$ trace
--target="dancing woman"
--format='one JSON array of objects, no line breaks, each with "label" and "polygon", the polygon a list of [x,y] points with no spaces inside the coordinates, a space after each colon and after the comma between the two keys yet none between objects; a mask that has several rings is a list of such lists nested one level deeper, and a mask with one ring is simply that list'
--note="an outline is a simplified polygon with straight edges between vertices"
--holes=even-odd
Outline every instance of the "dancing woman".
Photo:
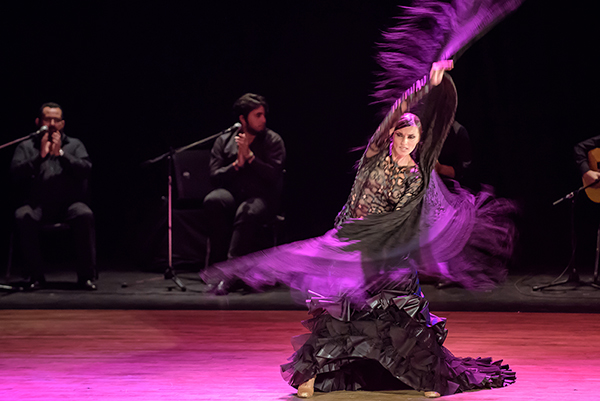
[{"label": "dancing woman", "polygon": [[[483,278],[482,267],[495,266],[490,261],[501,259],[510,247],[496,248],[493,244],[511,241],[508,221],[502,218],[503,203],[496,200],[483,205],[473,195],[448,193],[433,169],[445,135],[452,123],[456,104],[456,94],[453,81],[442,73],[450,67],[448,62],[433,64],[430,81],[400,103],[395,113],[372,137],[361,160],[349,199],[336,220],[336,227],[323,236],[278,247],[216,265],[202,274],[209,281],[239,277],[256,288],[281,282],[310,295],[308,306],[313,318],[303,323],[312,333],[294,338],[296,352],[282,368],[282,376],[298,390],[298,397],[310,397],[315,389],[325,392],[341,390],[385,390],[411,387],[432,397],[474,389],[504,386],[513,382],[516,376],[508,367],[489,359],[456,358],[442,345],[446,337],[445,320],[430,314],[419,285],[417,269],[427,257],[451,263],[457,260],[458,269],[467,279],[461,282],[465,286],[481,284],[481,280],[470,282],[473,277]],[[428,94],[423,119],[403,111],[414,105],[423,94]],[[412,155],[419,146],[421,152],[418,165]],[[464,254],[470,255],[471,260],[465,261]]]},{"label": "dancing woman", "polygon": [[[335,227],[323,236],[270,249],[215,265],[201,274],[204,280],[211,283],[239,278],[256,288],[280,282],[308,296],[307,302],[313,318],[303,323],[311,332],[293,339],[295,351],[288,364],[282,365],[282,376],[297,390],[300,398],[310,397],[315,389],[325,392],[341,390],[384,390],[410,387],[432,398],[468,390],[505,386],[515,381],[515,374],[505,365],[487,358],[456,358],[442,345],[446,337],[445,321],[429,313],[428,304],[420,289],[417,271],[442,262],[448,266],[448,278],[468,288],[488,287],[502,280],[505,273],[502,264],[510,253],[512,241],[511,222],[505,217],[511,206],[484,193],[475,196],[465,191],[450,194],[434,171],[434,166],[456,111],[457,99],[454,84],[444,71],[451,68],[451,62],[428,63],[429,73],[401,95],[371,139],[359,163],[355,181],[347,202],[337,218]],[[408,113],[419,105],[417,114]],[[439,59],[442,52],[431,57]]]},{"label": "dancing woman", "polygon": [[[326,392],[340,390],[391,390],[409,387],[424,392],[427,397],[434,397],[474,389],[505,386],[515,381],[515,374],[509,368],[489,359],[456,358],[442,345],[446,336],[445,321],[429,313],[428,305],[421,292],[417,276],[417,261],[404,253],[395,254],[383,245],[378,253],[364,248],[362,254],[363,270],[368,298],[364,303],[350,302],[344,297],[313,296],[308,305],[313,318],[303,323],[312,332],[294,341],[299,345],[289,364],[281,366],[283,374],[292,386],[298,387],[298,396],[304,398],[312,396],[314,388]],[[424,189],[429,181],[411,155],[419,144],[424,147],[423,152],[437,154],[440,146],[431,140],[425,146],[421,141],[423,128],[418,116],[404,112],[389,130],[377,132],[372,138],[360,162],[355,182],[348,201],[337,218],[338,235],[356,238],[360,230],[347,233],[343,224],[349,220],[357,225],[375,216],[401,220],[408,231],[412,220],[424,213],[423,203],[441,204],[431,199],[440,197],[434,193],[426,194]],[[436,62],[431,73],[430,86],[442,85],[430,94],[429,105],[437,111],[425,129],[445,133],[451,124],[455,104],[454,87],[449,77],[442,78],[443,66]],[[431,166],[423,168],[431,176],[429,191],[437,191],[431,182],[440,183]],[[434,241],[455,244],[461,242],[443,235]],[[454,222],[443,222],[444,228],[460,222],[463,217],[456,217]],[[404,109],[410,104],[405,101],[399,108]],[[467,202],[473,210],[476,202]],[[421,250],[423,237],[430,234],[421,234]],[[422,202],[423,195],[430,199]],[[472,231],[469,235],[480,236]]]}]

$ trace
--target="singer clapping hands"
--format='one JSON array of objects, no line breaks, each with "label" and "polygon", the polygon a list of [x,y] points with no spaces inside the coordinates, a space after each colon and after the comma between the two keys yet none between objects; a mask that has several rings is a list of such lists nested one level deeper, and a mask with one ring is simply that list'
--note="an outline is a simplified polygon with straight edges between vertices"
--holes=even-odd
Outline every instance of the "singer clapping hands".
[{"label": "singer clapping hands", "polygon": [[[281,192],[285,154],[284,142],[279,135],[266,127],[266,116],[268,105],[264,97],[248,92],[236,100],[232,109],[238,120],[223,132],[216,140],[211,150],[210,165],[210,174],[214,190],[207,194],[203,203],[207,218],[207,229],[211,242],[210,263],[220,262],[226,259],[241,256],[264,248],[263,241],[257,234],[261,231],[261,227],[276,213]],[[228,292],[228,284],[217,282],[211,284],[214,291],[222,294]]]},{"label": "singer clapping hands", "polygon": [[66,135],[64,131],[65,123],[61,106],[53,102],[43,103],[35,122],[38,129],[16,147],[11,164],[11,175],[22,196],[16,200],[21,204],[15,212],[15,232],[18,236],[23,263],[23,273],[28,277],[28,287],[33,290],[45,287],[45,265],[40,245],[39,230],[42,224],[68,223],[74,239],[67,251],[73,254],[76,262],[79,289],[88,290],[95,290],[96,262],[94,215],[88,204],[89,200],[88,185],[92,164],[82,140]]}]

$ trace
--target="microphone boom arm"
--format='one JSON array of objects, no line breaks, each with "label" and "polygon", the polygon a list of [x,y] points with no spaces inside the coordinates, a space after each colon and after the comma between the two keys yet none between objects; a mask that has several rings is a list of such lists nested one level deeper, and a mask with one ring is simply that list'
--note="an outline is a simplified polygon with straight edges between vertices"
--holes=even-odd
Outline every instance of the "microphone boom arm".
[{"label": "microphone boom arm", "polygon": [[146,161],[142,163],[142,166],[146,166],[157,162],[171,155],[182,152],[186,150],[202,144],[214,139],[227,132],[230,131],[234,132],[238,130],[242,126],[238,123],[235,123],[234,125],[227,129],[218,133],[202,139],[193,143],[184,146],[176,149],[173,149],[168,152],[161,155],[157,157]]},{"label": "microphone boom arm", "polygon": [[600,183],[600,178],[599,178],[595,180],[595,181],[583,186],[576,190],[553,202],[553,206],[557,205],[558,204],[567,199],[571,199],[581,191],[586,189],[599,183]]},{"label": "microphone boom arm", "polygon": [[48,127],[44,125],[37,131],[22,137],[6,143],[1,145],[0,144],[0,149],[1,149],[26,140],[40,134],[44,133],[48,131]]}]

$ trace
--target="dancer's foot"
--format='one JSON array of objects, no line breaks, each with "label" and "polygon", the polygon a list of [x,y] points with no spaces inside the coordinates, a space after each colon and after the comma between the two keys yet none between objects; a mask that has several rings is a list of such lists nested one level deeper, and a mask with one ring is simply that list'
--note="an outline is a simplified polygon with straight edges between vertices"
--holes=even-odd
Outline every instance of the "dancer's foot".
[{"label": "dancer's foot", "polygon": [[300,398],[308,398],[313,396],[314,392],[314,386],[315,378],[317,377],[314,377],[302,384],[298,387],[297,396]]},{"label": "dancer's foot", "polygon": [[425,391],[424,394],[426,398],[437,398],[441,396],[440,393],[439,393],[435,391]]}]

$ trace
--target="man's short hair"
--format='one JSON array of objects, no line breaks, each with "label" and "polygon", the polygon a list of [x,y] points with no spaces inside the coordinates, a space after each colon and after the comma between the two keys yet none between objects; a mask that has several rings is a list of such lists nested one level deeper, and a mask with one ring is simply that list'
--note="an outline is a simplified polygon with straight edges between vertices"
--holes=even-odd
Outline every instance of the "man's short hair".
[{"label": "man's short hair", "polygon": [[43,112],[44,108],[48,107],[49,108],[59,108],[61,111],[63,120],[64,118],[64,112],[61,106],[58,104],[54,102],[49,102],[42,104],[43,105],[39,108],[39,112],[38,116],[39,118],[43,118],[44,116]]},{"label": "man's short hair", "polygon": [[233,106],[233,109],[236,117],[242,114],[246,120],[249,113],[262,105],[265,109],[265,113],[268,113],[268,105],[264,97],[260,95],[251,93],[247,93],[237,99]]}]

